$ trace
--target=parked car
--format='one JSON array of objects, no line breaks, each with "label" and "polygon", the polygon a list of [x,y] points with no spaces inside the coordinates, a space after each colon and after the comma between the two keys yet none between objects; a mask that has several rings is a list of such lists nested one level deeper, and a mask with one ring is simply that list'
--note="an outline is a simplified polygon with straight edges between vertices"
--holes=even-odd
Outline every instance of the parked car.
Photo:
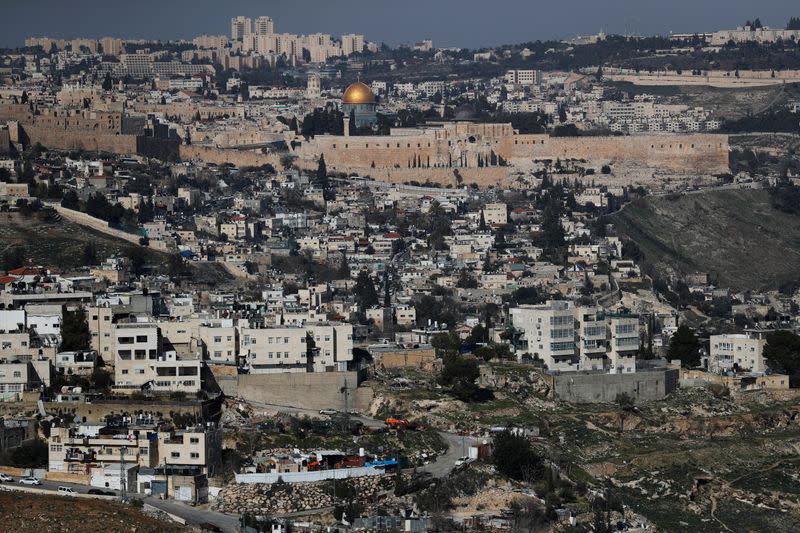
[{"label": "parked car", "polygon": [[40,480],[34,477],[23,477],[25,478],[20,478],[19,482],[20,484],[29,485],[41,485],[41,484]]},{"label": "parked car", "polygon": [[0,482],[12,482],[14,481],[13,477],[3,473],[0,473]]},{"label": "parked car", "polygon": [[59,486],[57,490],[58,494],[69,496],[73,496],[77,494],[75,490],[70,487],[63,486]]},{"label": "parked car", "polygon": [[329,408],[324,408],[326,409],[321,409],[319,412],[320,414],[325,415],[331,416],[336,414],[339,412],[335,409]]},{"label": "parked car", "polygon": [[465,465],[473,461],[472,460],[471,458],[467,456],[462,456],[464,457],[461,457],[455,461],[455,466],[458,467]]},{"label": "parked car", "polygon": [[87,491],[87,494],[96,495],[103,495],[105,494],[104,491],[100,490],[101,489],[92,488]]}]

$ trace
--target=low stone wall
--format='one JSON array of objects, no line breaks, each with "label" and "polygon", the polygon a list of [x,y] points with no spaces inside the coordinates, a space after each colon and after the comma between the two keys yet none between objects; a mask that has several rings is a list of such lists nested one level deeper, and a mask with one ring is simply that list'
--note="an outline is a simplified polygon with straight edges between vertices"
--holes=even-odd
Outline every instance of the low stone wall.
[{"label": "low stone wall", "polygon": [[424,369],[432,369],[435,364],[435,350],[432,348],[420,348],[416,349],[383,351],[376,351],[373,356],[377,365],[384,368],[395,368],[412,367]]},{"label": "low stone wall", "polygon": [[62,472],[48,471],[46,475],[46,480],[56,482],[71,483],[85,485],[90,485],[91,475],[71,474]]},{"label": "low stone wall", "polygon": [[676,368],[659,370],[643,371],[629,374],[567,373],[550,376],[552,383],[551,389],[556,398],[573,403],[609,403],[614,402],[618,394],[625,393],[632,397],[636,402],[660,400],[670,393],[677,389],[679,381],[679,372]]},{"label": "low stone wall", "polygon": [[[332,495],[332,481],[315,483],[293,484],[286,483],[278,484],[231,484],[222,489],[212,507],[215,511],[238,515],[247,512],[270,515],[279,515],[332,507],[334,503]],[[349,486],[360,502],[374,502],[380,492],[393,489],[395,484],[395,475],[390,474],[337,481],[337,486],[344,484]]]}]

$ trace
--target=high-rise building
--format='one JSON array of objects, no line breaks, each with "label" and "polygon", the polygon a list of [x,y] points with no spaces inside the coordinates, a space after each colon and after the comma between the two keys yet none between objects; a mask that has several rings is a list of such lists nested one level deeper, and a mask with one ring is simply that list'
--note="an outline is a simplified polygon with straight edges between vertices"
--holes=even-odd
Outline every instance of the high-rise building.
[{"label": "high-rise building", "polygon": [[342,55],[348,56],[357,52],[362,53],[365,45],[364,35],[354,34],[342,35],[341,41],[342,43]]},{"label": "high-rise building", "polygon": [[231,38],[234,40],[242,40],[253,34],[252,20],[248,17],[238,16],[231,19]]},{"label": "high-rise building", "polygon": [[274,32],[274,25],[273,21],[270,17],[266,16],[260,16],[255,19],[254,27],[254,31],[255,35],[272,35]]}]

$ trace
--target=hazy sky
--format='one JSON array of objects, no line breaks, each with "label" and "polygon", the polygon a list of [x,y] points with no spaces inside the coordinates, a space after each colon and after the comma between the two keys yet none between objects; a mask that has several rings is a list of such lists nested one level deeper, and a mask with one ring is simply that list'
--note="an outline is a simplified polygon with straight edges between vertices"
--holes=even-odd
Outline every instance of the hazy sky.
[{"label": "hazy sky", "polygon": [[800,16],[800,2],[794,0],[599,0],[221,0],[0,0],[0,46],[19,46],[27,36],[76,37],[99,37],[107,35],[131,38],[189,38],[200,33],[229,34],[232,15],[272,16],[277,32],[306,33],[322,32],[337,35],[353,32],[365,34],[368,40],[382,41],[392,45],[431,37],[436,46],[476,47],[541,39],[569,37],[596,32],[658,34],[732,28],[758,16],[766,26],[783,27],[790,16]]}]

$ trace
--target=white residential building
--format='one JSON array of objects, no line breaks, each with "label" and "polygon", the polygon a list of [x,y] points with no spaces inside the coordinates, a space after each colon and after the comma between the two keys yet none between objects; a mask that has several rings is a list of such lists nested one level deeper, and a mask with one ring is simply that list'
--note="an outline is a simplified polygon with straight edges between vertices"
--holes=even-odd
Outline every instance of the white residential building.
[{"label": "white residential building", "polygon": [[765,369],[763,350],[767,340],[748,334],[725,334],[721,335],[712,335],[710,339],[709,362],[708,368],[711,372],[722,373],[734,369],[734,366],[740,370],[758,373],[763,373]]}]

